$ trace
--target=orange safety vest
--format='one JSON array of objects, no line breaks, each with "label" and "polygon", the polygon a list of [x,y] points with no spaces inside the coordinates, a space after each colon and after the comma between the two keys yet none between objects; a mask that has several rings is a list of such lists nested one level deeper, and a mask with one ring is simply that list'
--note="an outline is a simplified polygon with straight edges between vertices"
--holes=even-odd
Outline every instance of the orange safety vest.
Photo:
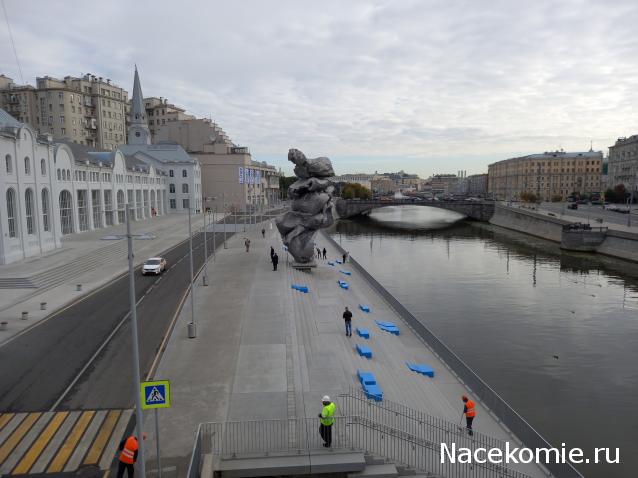
[{"label": "orange safety vest", "polygon": [[475,405],[473,401],[468,399],[468,400],[465,404],[465,405],[467,409],[466,413],[466,417],[474,417],[475,415]]},{"label": "orange safety vest", "polygon": [[136,439],[132,436],[127,438],[122,451],[119,457],[120,461],[127,464],[134,464],[134,454],[138,449],[138,443]]}]

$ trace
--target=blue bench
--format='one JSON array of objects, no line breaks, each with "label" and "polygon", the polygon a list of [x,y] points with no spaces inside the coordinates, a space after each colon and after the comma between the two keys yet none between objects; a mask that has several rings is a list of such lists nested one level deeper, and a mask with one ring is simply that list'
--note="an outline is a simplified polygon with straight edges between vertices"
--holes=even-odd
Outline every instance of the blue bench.
[{"label": "blue bench", "polygon": [[341,260],[337,259],[334,261],[339,264],[342,264],[343,262]]},{"label": "blue bench", "polygon": [[347,282],[340,280],[337,281],[339,285],[342,289],[349,289],[349,284]]},{"label": "blue bench", "polygon": [[376,401],[382,401],[383,393],[377,384],[371,385],[363,384],[362,386],[365,396]]},{"label": "blue bench", "polygon": [[291,288],[300,292],[307,293],[309,292],[309,290],[308,286],[304,286],[296,284],[292,284],[291,287]]},{"label": "blue bench", "polygon": [[369,339],[370,335],[368,330],[364,328],[357,327],[356,330],[357,335],[365,339]]},{"label": "blue bench", "polygon": [[362,304],[359,304],[359,308],[364,312],[369,313],[370,311],[370,307],[366,305]]},{"label": "blue bench", "polygon": [[364,345],[356,344],[356,349],[359,355],[368,359],[372,359],[372,352],[370,348]]},{"label": "blue bench", "polygon": [[422,364],[410,363],[406,362],[406,364],[410,370],[423,375],[428,376],[432,378],[434,377],[434,370],[430,366],[426,364]]},{"label": "blue bench", "polygon": [[331,261],[328,261],[328,265],[333,266],[335,266],[335,263]]},{"label": "blue bench", "polygon": [[389,322],[385,322],[375,321],[381,330],[385,331],[398,336],[400,333],[399,328],[394,324]]},{"label": "blue bench", "polygon": [[343,270],[340,270],[340,272],[348,276],[351,276],[352,274],[352,272]]},{"label": "blue bench", "polygon": [[365,372],[358,369],[357,372],[357,376],[359,380],[359,382],[363,385],[376,385],[376,380],[371,372]]}]

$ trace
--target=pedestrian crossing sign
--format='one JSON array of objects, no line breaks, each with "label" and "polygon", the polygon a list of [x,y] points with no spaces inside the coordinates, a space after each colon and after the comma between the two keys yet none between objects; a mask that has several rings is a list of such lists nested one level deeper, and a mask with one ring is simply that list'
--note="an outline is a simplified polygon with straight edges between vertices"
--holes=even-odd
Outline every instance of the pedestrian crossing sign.
[{"label": "pedestrian crossing sign", "polygon": [[170,386],[168,380],[159,380],[161,381],[143,382],[141,383],[140,392],[141,397],[142,409],[165,408],[170,408]]}]

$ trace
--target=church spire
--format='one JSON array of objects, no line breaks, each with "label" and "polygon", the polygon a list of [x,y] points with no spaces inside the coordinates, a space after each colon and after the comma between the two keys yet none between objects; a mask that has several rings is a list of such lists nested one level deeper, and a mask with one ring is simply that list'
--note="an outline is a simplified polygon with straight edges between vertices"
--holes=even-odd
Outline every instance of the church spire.
[{"label": "church spire", "polygon": [[151,139],[147,121],[146,111],[144,105],[144,101],[137,66],[135,66],[134,82],[132,98],[131,113],[131,120],[128,132],[128,143],[137,145],[144,144],[151,144]]}]

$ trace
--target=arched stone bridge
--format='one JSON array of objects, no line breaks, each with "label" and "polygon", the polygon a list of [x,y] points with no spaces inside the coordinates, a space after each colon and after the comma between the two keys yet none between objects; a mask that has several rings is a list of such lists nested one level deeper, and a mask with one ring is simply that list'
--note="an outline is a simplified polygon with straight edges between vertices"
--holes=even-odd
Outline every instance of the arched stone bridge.
[{"label": "arched stone bridge", "polygon": [[342,218],[347,218],[368,213],[373,209],[391,206],[400,206],[404,205],[430,207],[450,210],[461,214],[473,220],[485,222],[488,222],[494,213],[494,201],[437,201],[425,200],[419,201],[395,199],[390,201],[386,200],[350,200],[338,199],[336,203],[337,214]]}]

